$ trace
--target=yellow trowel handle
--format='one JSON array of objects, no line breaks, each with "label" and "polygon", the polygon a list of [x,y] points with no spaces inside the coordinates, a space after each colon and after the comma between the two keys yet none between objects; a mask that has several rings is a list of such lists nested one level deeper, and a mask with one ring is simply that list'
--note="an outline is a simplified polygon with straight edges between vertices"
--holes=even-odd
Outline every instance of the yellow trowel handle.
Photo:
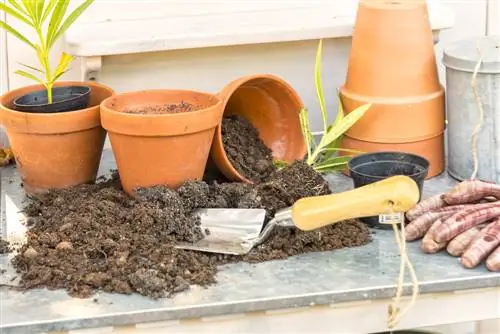
[{"label": "yellow trowel handle", "polygon": [[345,220],[364,217],[373,216],[394,212],[405,212],[412,208],[418,201],[420,196],[418,185],[409,177],[400,175],[395,176],[345,192],[322,196],[303,198],[297,201],[291,209],[292,219],[296,227],[305,231],[313,230],[324,226]]}]

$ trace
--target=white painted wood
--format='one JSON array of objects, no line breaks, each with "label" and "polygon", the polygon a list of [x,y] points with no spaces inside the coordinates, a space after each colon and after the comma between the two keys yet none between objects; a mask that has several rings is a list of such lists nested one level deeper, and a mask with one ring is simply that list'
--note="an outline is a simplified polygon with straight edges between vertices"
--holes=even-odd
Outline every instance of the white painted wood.
[{"label": "white painted wood", "polygon": [[[8,59],[7,36],[6,31],[0,29],[0,96],[9,90],[9,82]],[[5,131],[4,127],[0,125],[0,147],[9,146],[7,137]],[[0,11],[0,20],[5,21],[6,16],[4,12]],[[6,0],[0,0],[3,4]]]},{"label": "white painted wood", "polygon": [[488,9],[487,18],[488,16],[487,33],[489,35],[500,35],[500,0],[488,0]]},{"label": "white painted wood", "polygon": [[[0,95],[1,95],[8,91],[9,87],[8,86],[8,79],[7,56],[7,40],[6,31],[0,29]],[[0,11],[0,20],[5,22],[5,13],[2,11]],[[0,0],[0,3],[4,3],[6,0]]]},{"label": "white painted wood", "polygon": [[[220,46],[296,41],[324,38],[335,38],[351,36],[355,18],[358,0],[274,1],[268,2],[260,1],[190,1],[181,3],[177,1],[169,1],[161,5],[156,2],[135,3],[136,7],[129,1],[124,3],[132,12],[137,8],[139,13],[147,9],[150,14],[140,17],[103,18],[91,20],[91,13],[67,32],[65,39],[70,53],[79,56],[115,55]],[[434,31],[453,26],[453,16],[449,9],[438,0],[428,0],[430,18]],[[105,3],[97,2],[93,10],[96,16],[99,6],[110,6],[111,1]],[[206,6],[205,12],[199,8],[192,10],[190,6]],[[99,13],[107,12],[100,9]]]},{"label": "white painted wood", "polygon": [[[118,327],[82,331],[81,334],[100,333],[129,334],[163,334],[174,333],[178,334],[227,333],[272,333],[277,334],[304,333],[363,334],[387,331],[387,310],[390,300],[375,300],[363,302],[343,303],[321,306],[265,312],[259,312],[229,316],[161,322]],[[423,328],[444,334],[473,334],[475,329],[472,322],[490,320],[482,323],[477,327],[482,330],[477,334],[497,334],[496,328],[497,320],[500,316],[500,288],[493,288],[451,293],[429,294],[420,296],[414,307],[402,320],[397,329],[408,329]],[[81,332],[75,331],[70,331],[76,334]]]}]

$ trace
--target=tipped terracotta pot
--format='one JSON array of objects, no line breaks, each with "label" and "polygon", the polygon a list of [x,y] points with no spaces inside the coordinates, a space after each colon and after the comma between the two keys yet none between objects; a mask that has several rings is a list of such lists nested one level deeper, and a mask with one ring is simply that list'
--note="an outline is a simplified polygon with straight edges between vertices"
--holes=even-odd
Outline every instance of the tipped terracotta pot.
[{"label": "tipped terracotta pot", "polygon": [[[223,104],[224,116],[239,115],[245,118],[257,129],[264,144],[271,149],[274,159],[289,162],[304,158],[307,150],[301,130],[299,114],[304,105],[296,91],[282,79],[273,75],[266,74],[242,77],[229,83],[219,94]],[[223,144],[221,123],[217,127],[211,150],[213,160],[217,167],[229,180],[250,183],[252,182],[239,173],[233,166],[227,156]]]},{"label": "tipped terracotta pot", "polygon": [[123,188],[129,194],[133,196],[136,188],[163,185],[176,188],[188,180],[200,180],[203,176],[215,130],[222,118],[222,103],[215,95],[205,93],[185,90],[149,90],[118,94],[102,102],[101,107],[101,119],[104,128],[108,131],[113,152],[115,157]]},{"label": "tipped terracotta pot", "polygon": [[64,188],[80,184],[94,182],[97,175],[106,134],[105,130],[101,127],[100,116],[100,102],[114,94],[112,89],[104,85],[91,82],[59,82],[54,86],[59,87],[77,85],[85,85],[92,88],[89,107],[82,110],[59,113],[27,113],[13,110],[13,101],[20,96],[42,89],[41,85],[27,86],[8,92],[0,98],[1,121],[5,127],[7,134],[26,193],[31,194],[44,192],[52,188]]},{"label": "tipped terracotta pot", "polygon": [[445,105],[444,90],[439,81],[434,48],[434,41],[425,0],[361,0],[358,8],[346,80],[339,93],[345,112],[349,113],[364,103],[373,103],[371,108],[359,121],[346,132],[343,147],[354,149],[368,149],[368,152],[394,150],[398,147],[412,153],[421,155],[430,161],[429,178],[444,172],[444,158],[443,143],[445,126]]}]

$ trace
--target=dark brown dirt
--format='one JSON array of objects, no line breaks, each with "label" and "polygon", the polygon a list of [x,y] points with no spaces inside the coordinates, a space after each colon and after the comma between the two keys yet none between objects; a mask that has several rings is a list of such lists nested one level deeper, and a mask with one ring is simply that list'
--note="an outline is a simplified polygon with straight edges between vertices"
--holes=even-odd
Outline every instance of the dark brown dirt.
[{"label": "dark brown dirt", "polygon": [[11,252],[12,250],[10,246],[9,242],[8,242],[4,240],[0,239],[0,255],[7,254]]},{"label": "dark brown dirt", "polygon": [[271,217],[273,211],[289,205],[301,197],[329,193],[326,182],[302,161],[275,173],[271,180],[256,187],[241,183],[223,183],[187,182],[175,191],[162,186],[139,190],[135,199],[129,198],[121,189],[117,175],[93,185],[85,185],[63,190],[53,191],[33,199],[23,210],[30,216],[32,226],[27,235],[28,241],[14,258],[13,263],[21,277],[21,286],[26,289],[44,287],[51,289],[66,289],[70,295],[85,298],[91,296],[95,290],[128,294],[135,292],[154,298],[165,297],[187,289],[193,284],[205,286],[214,283],[218,265],[239,261],[258,262],[284,258],[306,252],[321,251],[364,245],[370,241],[370,233],[364,224],[355,221],[342,223],[311,232],[304,232],[293,229],[277,229],[267,242],[253,250],[247,256],[232,256],[173,249],[173,245],[178,241],[196,241],[202,237],[198,218],[192,214],[195,209],[208,207],[251,208],[267,208]]},{"label": "dark brown dirt", "polygon": [[182,102],[178,104],[155,105],[139,108],[129,109],[123,110],[124,113],[143,114],[170,114],[187,112],[191,112],[201,108],[186,102]]},{"label": "dark brown dirt", "polygon": [[250,180],[257,183],[267,180],[276,169],[273,163],[272,151],[266,146],[259,136],[258,130],[253,127],[246,119],[240,116],[232,116],[223,118],[222,125],[222,135],[225,152],[233,166],[241,175]]}]

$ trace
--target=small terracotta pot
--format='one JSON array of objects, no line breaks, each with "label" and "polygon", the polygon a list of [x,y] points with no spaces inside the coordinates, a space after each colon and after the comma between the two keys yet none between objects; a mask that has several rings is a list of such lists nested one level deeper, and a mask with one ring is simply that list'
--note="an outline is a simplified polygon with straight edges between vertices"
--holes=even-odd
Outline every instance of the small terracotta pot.
[{"label": "small terracotta pot", "polygon": [[340,91],[340,96],[345,112],[349,113],[364,103],[372,103],[372,106],[361,119],[346,132],[345,148],[364,150],[368,152],[394,150],[398,147],[410,153],[422,155],[430,161],[429,178],[444,171],[444,157],[443,144],[435,141],[444,140],[443,134],[445,129],[445,101],[444,90],[439,81],[434,48],[434,40],[425,0],[361,0],[358,8],[346,80]]},{"label": "small terracotta pot", "polygon": [[[136,188],[163,185],[175,188],[188,180],[200,180],[203,176],[215,130],[222,117],[222,103],[215,95],[200,92],[183,90],[148,90],[115,95],[101,103],[101,118],[103,126],[108,132],[123,187],[126,192],[133,196]],[[143,114],[123,112],[128,109],[145,108],[156,106],[181,103],[183,102],[202,107],[195,111],[175,113]]]},{"label": "small terracotta pot", "polygon": [[27,86],[8,92],[0,98],[1,120],[6,129],[7,134],[26,193],[31,194],[44,192],[51,188],[64,188],[76,185],[95,181],[99,166],[106,134],[105,130],[101,127],[100,116],[100,102],[113,95],[114,91],[110,87],[92,82],[58,82],[55,87],[78,85],[86,85],[92,88],[90,100],[90,107],[82,110],[60,113],[31,113],[19,112],[12,109],[12,103],[18,97],[44,88],[40,85]]},{"label": "small terracotta pot", "polygon": [[[239,115],[244,117],[257,129],[262,140],[272,151],[274,159],[290,162],[303,158],[307,151],[300,125],[299,113],[304,106],[299,96],[293,88],[281,78],[273,75],[266,74],[248,76],[237,79],[226,85],[219,95],[223,102],[224,116]],[[239,173],[232,165],[227,156],[223,145],[221,124],[217,128],[211,150],[211,155],[216,166],[229,180],[250,183],[252,182]]]}]

